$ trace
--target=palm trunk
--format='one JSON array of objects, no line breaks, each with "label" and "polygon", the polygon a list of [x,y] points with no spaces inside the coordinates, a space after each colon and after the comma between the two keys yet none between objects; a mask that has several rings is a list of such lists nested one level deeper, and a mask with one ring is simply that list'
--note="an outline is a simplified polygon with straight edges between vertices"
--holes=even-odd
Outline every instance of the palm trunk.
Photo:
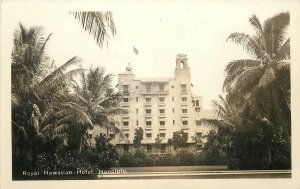
[{"label": "palm trunk", "polygon": [[290,144],[289,135],[285,121],[283,118],[283,117],[280,106],[279,107],[278,99],[277,95],[274,89],[275,88],[274,85],[273,85],[271,90],[273,102],[275,107],[275,112],[278,118],[277,124],[279,124],[280,130],[283,133],[281,133],[286,141]]}]

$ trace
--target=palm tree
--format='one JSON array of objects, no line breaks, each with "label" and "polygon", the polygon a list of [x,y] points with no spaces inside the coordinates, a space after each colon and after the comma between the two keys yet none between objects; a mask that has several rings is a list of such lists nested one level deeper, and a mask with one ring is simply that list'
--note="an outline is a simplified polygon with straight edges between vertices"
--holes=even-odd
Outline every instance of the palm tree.
[{"label": "palm tree", "polygon": [[95,39],[97,44],[101,47],[102,47],[104,42],[111,37],[109,35],[109,29],[113,37],[116,33],[116,29],[113,18],[112,12],[73,12],[70,14],[73,14],[76,20],[77,19],[81,24],[83,29],[90,34],[92,34],[94,39]]},{"label": "palm tree", "polygon": [[109,130],[113,130],[118,133],[121,131],[117,125],[119,124],[114,118],[115,115],[123,113],[124,111],[119,105],[122,98],[119,93],[115,93],[111,86],[111,82],[112,76],[111,74],[105,75],[105,71],[104,68],[98,67],[94,69],[92,67],[88,73],[81,73],[81,81],[79,86],[75,81],[73,87],[77,95],[81,96],[86,100],[86,104],[83,105],[90,116],[93,123],[101,127],[105,127],[107,131],[107,135]]},{"label": "palm tree", "polygon": [[288,12],[278,14],[266,20],[263,26],[254,14],[249,21],[255,30],[256,34],[252,36],[244,33],[233,33],[226,39],[241,45],[254,59],[250,59],[234,60],[227,65],[225,71],[227,75],[225,80],[223,89],[229,94],[229,103],[233,103],[242,108],[248,113],[248,115],[262,120],[266,119],[278,128],[287,137],[291,136],[290,129],[290,38],[286,39],[286,30],[289,25],[290,17]]},{"label": "palm tree", "polygon": [[11,70],[12,74],[12,93],[19,93],[28,91],[32,85],[36,83],[45,73],[46,62],[48,58],[45,54],[45,48],[47,43],[50,38],[51,34],[46,36],[42,32],[42,27],[32,27],[28,29],[20,23],[20,29],[15,31],[14,36],[14,45],[11,56],[12,58]]},{"label": "palm tree", "polygon": [[77,57],[74,57],[58,68],[54,68],[53,63],[49,66],[48,59],[45,54],[45,48],[47,43],[50,38],[51,34],[46,37],[42,32],[42,27],[33,27],[28,29],[21,24],[20,25],[20,29],[15,31],[14,36],[14,45],[12,53],[12,62],[11,66],[12,77],[12,81],[11,85],[12,89],[12,130],[14,138],[13,147],[13,151],[14,161],[22,160],[24,158],[24,154],[31,154],[33,159],[32,164],[35,164],[37,157],[38,150],[47,148],[37,148],[42,145],[52,141],[56,141],[56,137],[54,136],[50,139],[42,132],[41,121],[44,113],[55,104],[56,100],[60,95],[59,91],[67,89],[68,81],[72,80],[72,76],[83,71],[83,69],[73,69],[69,71],[66,71],[71,65],[77,65],[80,61]]},{"label": "palm tree", "polygon": [[42,119],[41,125],[41,132],[49,138],[53,138],[59,136],[60,136],[71,149],[77,149],[81,152],[81,148],[85,145],[88,138],[88,129],[93,129],[93,124],[89,115],[84,108],[80,104],[87,102],[81,97],[66,91],[60,91],[60,94],[53,99],[54,103],[52,105],[44,115]]}]

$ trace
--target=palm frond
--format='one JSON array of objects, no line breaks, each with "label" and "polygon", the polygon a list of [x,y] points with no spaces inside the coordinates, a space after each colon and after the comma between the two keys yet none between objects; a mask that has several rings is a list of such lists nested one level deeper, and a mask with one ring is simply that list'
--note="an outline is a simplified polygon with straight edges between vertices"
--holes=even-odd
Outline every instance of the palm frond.
[{"label": "palm frond", "polygon": [[18,107],[17,106],[20,104],[20,100],[17,94],[12,93],[11,96],[11,100],[12,108]]},{"label": "palm frond", "polygon": [[231,87],[232,84],[238,76],[239,75],[246,69],[252,67],[256,67],[261,65],[261,62],[256,60],[246,59],[242,59],[240,60],[235,60],[228,63],[225,68],[225,72],[227,75],[224,81],[223,86],[223,90],[225,90]]},{"label": "palm frond", "polygon": [[45,83],[50,82],[48,81],[53,80],[53,78],[55,78],[59,76],[63,75],[63,73],[69,66],[77,64],[82,61],[80,60],[82,59],[80,59],[75,56],[75,57],[72,58],[65,63],[61,66],[59,67],[43,79],[39,84],[40,85],[45,85]]},{"label": "palm frond", "polygon": [[277,54],[276,59],[277,61],[284,60],[289,60],[291,59],[290,54],[290,39],[289,37],[286,41],[281,47],[278,51]]},{"label": "palm frond", "polygon": [[71,102],[67,102],[67,103],[62,104],[62,107],[66,108],[66,111],[73,116],[74,119],[73,122],[78,123],[82,125],[86,126],[91,129],[93,129],[93,124],[89,115],[84,109],[84,108],[75,103]]},{"label": "palm frond", "polygon": [[271,66],[269,69],[266,69],[258,84],[258,88],[263,87],[261,88],[265,87],[271,83],[276,79],[275,71],[274,70]]},{"label": "palm frond", "polygon": [[35,135],[34,139],[33,139],[35,143],[35,145],[41,145],[46,143],[47,139],[45,135],[41,133],[37,133],[39,134]]},{"label": "palm frond", "polygon": [[57,134],[59,134],[66,133],[67,129],[68,131],[69,125],[70,124],[62,124],[58,126],[54,129],[54,133]]},{"label": "palm frond", "polygon": [[258,36],[262,36],[263,34],[263,28],[257,16],[256,15],[252,15],[252,16],[249,20],[250,23],[254,28],[255,29]]},{"label": "palm frond", "polygon": [[266,42],[266,46],[268,54],[273,55],[271,54],[275,54],[278,52],[282,45],[285,41],[285,37],[287,28],[289,25],[290,21],[290,17],[289,12],[284,12],[286,13],[281,13],[274,16],[270,18],[265,21],[263,29],[264,31],[264,38]]},{"label": "palm frond", "polygon": [[214,126],[212,127],[219,128],[225,127],[227,126],[226,122],[222,121],[224,120],[210,119],[203,118],[200,120],[202,124],[207,125]]},{"label": "palm frond", "polygon": [[53,124],[49,124],[45,126],[42,126],[42,129],[39,131],[42,133],[44,133],[48,131],[52,131],[52,130],[55,125]]},{"label": "palm frond", "polygon": [[[255,78],[260,78],[261,76],[261,71],[264,70],[260,67],[250,67],[245,69],[244,68],[243,72],[242,72],[235,78],[235,82],[233,88],[239,89],[248,84],[249,83],[250,83],[249,81],[254,79]],[[255,87],[253,86],[251,87],[251,88]],[[250,86],[248,85],[249,88]]]},{"label": "palm frond", "polygon": [[288,61],[281,61],[277,62],[277,63],[275,67],[276,71],[280,71],[283,72],[291,74],[290,73],[290,62]]},{"label": "palm frond", "polygon": [[108,30],[108,28],[113,36],[116,34],[116,29],[113,18],[112,13],[113,12],[73,12],[74,17],[80,22],[81,22],[82,28],[90,34],[92,34],[97,44],[101,47],[102,47],[104,42],[109,38],[110,38]]},{"label": "palm frond", "polygon": [[231,34],[230,35],[227,39],[227,41],[230,40],[240,45],[248,52],[257,57],[263,57],[264,53],[265,54],[263,51],[263,44],[259,44],[261,43],[254,37],[251,37],[251,36],[244,33],[240,33],[236,32]]},{"label": "palm frond", "polygon": [[85,71],[85,69],[84,69],[78,68],[80,69],[74,69],[69,71],[69,72],[62,74],[58,76],[58,75],[54,78],[50,78],[42,83],[38,83],[34,88],[35,91],[41,95],[53,94],[54,91],[58,91],[64,89],[72,80],[74,76],[79,74]]}]

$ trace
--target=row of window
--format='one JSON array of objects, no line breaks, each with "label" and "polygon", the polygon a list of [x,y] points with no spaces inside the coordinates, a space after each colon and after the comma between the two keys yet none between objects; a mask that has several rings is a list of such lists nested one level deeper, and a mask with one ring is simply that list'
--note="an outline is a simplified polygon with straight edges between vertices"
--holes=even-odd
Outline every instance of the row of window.
[{"label": "row of window", "polygon": [[[152,109],[146,109],[146,115],[151,115],[152,113]],[[164,115],[165,113],[165,109],[159,109],[159,113],[160,115]],[[182,109],[182,113],[185,114],[187,114],[187,109]],[[136,113],[138,114],[139,113],[139,109],[136,109]],[[175,113],[175,109],[173,107],[172,111],[173,109],[173,113]]]},{"label": "row of window", "polygon": [[[123,121],[123,125],[124,127],[128,127],[129,125],[129,121]],[[146,121],[146,125],[147,127],[151,127],[152,125],[152,121]],[[183,120],[182,123],[183,126],[187,126],[188,125],[188,121],[187,120]],[[160,126],[163,127],[165,126],[165,121],[159,121]],[[136,123],[137,127],[139,124],[139,123],[137,120]],[[173,120],[173,125],[175,125],[175,120]],[[196,120],[196,123],[198,126],[197,122]],[[201,122],[200,123],[201,125]]]},{"label": "row of window", "polygon": [[[146,97],[145,99],[147,104],[150,104],[152,99],[151,97]],[[165,101],[165,97],[159,97],[159,103],[164,103]],[[127,102],[129,102],[129,98],[125,97],[124,99],[123,97],[123,102],[129,103]],[[187,101],[187,97],[182,97],[182,102],[186,102]],[[137,96],[136,98],[136,102],[140,101],[139,100]],[[174,97],[172,97],[172,101],[174,101]],[[199,101],[198,104],[199,106]]]},{"label": "row of window", "polygon": [[[152,137],[152,133],[146,133],[146,137],[147,139],[151,139]],[[166,137],[166,133],[159,133],[159,137],[161,138],[165,138]],[[129,133],[125,133],[127,134],[124,134],[127,139],[129,138]],[[116,137],[114,136],[113,136],[114,138]]]},{"label": "row of window", "polygon": [[[145,84],[146,92],[151,92],[152,90],[152,83],[147,83]],[[182,93],[186,93],[187,91],[187,89],[186,84],[181,84],[181,91]],[[129,85],[123,85],[123,91],[124,93],[128,93],[129,91]],[[165,84],[159,84],[159,91],[161,92],[165,91]],[[138,86],[136,86],[136,89],[138,89]],[[174,88],[174,86],[171,87]]]}]

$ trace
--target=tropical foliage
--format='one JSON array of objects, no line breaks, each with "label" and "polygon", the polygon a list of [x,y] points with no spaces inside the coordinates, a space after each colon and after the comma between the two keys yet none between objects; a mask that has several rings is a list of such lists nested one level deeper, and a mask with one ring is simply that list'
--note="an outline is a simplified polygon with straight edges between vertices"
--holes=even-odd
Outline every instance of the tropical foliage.
[{"label": "tropical foliage", "polygon": [[135,134],[133,142],[135,147],[137,148],[140,147],[142,143],[141,142],[143,139],[143,134],[144,132],[142,128],[140,127],[136,129],[135,130]]},{"label": "tropical foliage", "polygon": [[[51,62],[45,51],[47,44],[50,39],[51,35],[44,34],[42,27],[33,27],[27,28],[20,22],[20,27],[15,31],[13,40],[14,44],[11,56],[12,60],[11,67],[12,78],[11,83],[12,98],[11,102],[12,106],[12,132],[13,142],[12,146],[13,164],[13,177],[15,178],[25,170],[36,170],[40,168],[47,169],[51,168],[55,169],[68,159],[72,161],[83,154],[87,155],[93,151],[88,134],[88,130],[93,129],[94,125],[111,127],[113,121],[111,117],[122,112],[118,105],[120,99],[120,95],[114,92],[111,86],[111,74],[104,75],[104,68],[99,68],[87,70],[77,67],[81,61],[78,57],[73,57],[65,63],[58,67],[55,66],[54,61]],[[94,26],[91,24],[87,27],[95,27],[101,34],[96,34],[101,36],[97,41],[99,45],[103,43],[103,40],[107,37],[106,30],[101,30],[101,27],[111,27],[113,34],[115,34],[115,27],[110,13],[103,13],[105,25],[100,25]],[[74,81],[81,75],[81,84],[78,84]],[[109,144],[109,154],[115,150]],[[85,14],[76,13],[76,18],[80,17]],[[101,155],[96,157],[102,158],[103,153],[98,150]],[[93,15],[99,17],[100,12]],[[104,157],[103,162],[99,160],[99,164],[106,161]],[[118,127],[113,127],[117,131]]]},{"label": "tropical foliage", "polygon": [[80,73],[80,84],[73,80],[72,87],[77,95],[84,99],[82,105],[91,117],[92,122],[96,125],[107,129],[107,135],[108,131],[112,130],[117,133],[121,132],[120,131],[119,127],[116,125],[120,124],[115,120],[113,118],[114,115],[124,113],[124,111],[119,105],[123,97],[118,93],[114,92],[113,88],[111,86],[112,76],[111,74],[105,75],[105,69],[100,67],[94,68],[96,69],[90,68],[89,73]]},{"label": "tropical foliage", "polygon": [[175,150],[179,148],[183,148],[187,147],[187,143],[188,137],[187,133],[185,133],[182,129],[181,131],[177,131],[173,133],[173,138],[169,139],[168,138],[168,143],[173,146]]},{"label": "tropical foliage", "polygon": [[83,29],[87,32],[92,35],[96,42],[100,47],[102,47],[104,42],[111,37],[109,35],[109,30],[113,37],[116,33],[116,29],[113,18],[112,12],[94,12],[88,11],[90,12],[74,12],[70,13],[73,14],[76,20],[77,19],[81,24]]},{"label": "tropical foliage", "polygon": [[286,34],[290,19],[288,12],[276,15],[266,20],[263,25],[254,14],[249,20],[255,31],[255,35],[252,36],[244,33],[232,33],[227,40],[232,41],[243,47],[250,55],[254,59],[249,59],[235,60],[227,64],[225,70],[226,76],[223,89],[226,94],[225,98],[220,96],[219,101],[214,102],[219,114],[219,120],[203,120],[210,124],[215,125],[219,131],[213,136],[219,138],[217,144],[223,144],[219,147],[227,156],[228,164],[231,168],[242,169],[257,169],[290,168],[291,140],[290,80],[290,39],[286,38]]}]

